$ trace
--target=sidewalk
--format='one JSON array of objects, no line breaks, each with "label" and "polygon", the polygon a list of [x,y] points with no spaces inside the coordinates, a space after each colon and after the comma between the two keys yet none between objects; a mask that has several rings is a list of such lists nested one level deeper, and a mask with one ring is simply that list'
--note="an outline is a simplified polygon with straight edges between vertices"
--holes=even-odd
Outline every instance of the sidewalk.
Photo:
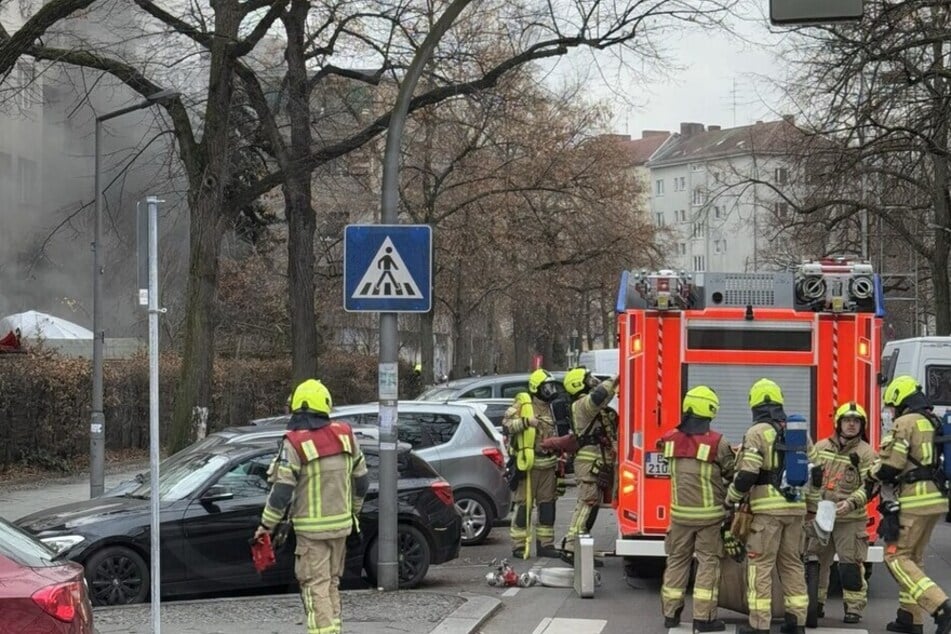
[{"label": "sidewalk", "polygon": [[[446,634],[469,634],[474,632],[494,614],[501,604],[497,598],[473,594],[442,593],[430,590],[414,591],[408,590],[386,593],[373,590],[352,590],[342,592],[344,631],[348,634],[373,634],[391,632]],[[305,632],[303,608],[298,594],[277,595],[162,602],[160,608],[162,632],[178,634],[296,634]],[[0,489],[0,516],[12,521],[45,508],[89,498],[89,474],[81,473],[66,477],[4,484]],[[151,605],[95,608],[94,623],[98,634],[151,634]],[[106,490],[149,468],[146,463],[115,465],[105,476]]]},{"label": "sidewalk", "polygon": [[[402,591],[387,593],[371,590],[342,592],[343,616],[343,631],[349,634],[376,634],[390,632],[445,634],[469,634],[475,632],[502,604],[497,598],[473,594],[447,594],[429,591]],[[162,630],[176,634],[284,634],[304,632],[302,604],[297,594],[278,595],[162,603],[160,611]],[[96,608],[94,619],[98,634],[149,634],[151,630],[151,609],[149,605]]]}]

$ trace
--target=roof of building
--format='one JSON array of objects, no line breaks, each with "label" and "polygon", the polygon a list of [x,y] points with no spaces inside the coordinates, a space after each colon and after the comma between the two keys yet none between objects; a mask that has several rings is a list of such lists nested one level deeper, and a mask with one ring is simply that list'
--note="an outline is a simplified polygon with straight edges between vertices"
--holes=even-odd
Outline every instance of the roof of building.
[{"label": "roof of building", "polygon": [[627,154],[632,164],[636,166],[641,166],[646,164],[654,154],[659,149],[671,138],[672,134],[668,131],[646,130],[642,132],[642,138],[637,139],[633,139],[626,135],[611,135],[617,138],[623,152]]},{"label": "roof of building", "polygon": [[652,167],[699,161],[704,161],[732,156],[755,154],[789,154],[806,139],[806,133],[799,129],[790,117],[778,121],[760,122],[750,125],[725,129],[715,126],[704,127],[703,124],[687,123],[681,124],[681,133],[677,134],[649,160]]}]

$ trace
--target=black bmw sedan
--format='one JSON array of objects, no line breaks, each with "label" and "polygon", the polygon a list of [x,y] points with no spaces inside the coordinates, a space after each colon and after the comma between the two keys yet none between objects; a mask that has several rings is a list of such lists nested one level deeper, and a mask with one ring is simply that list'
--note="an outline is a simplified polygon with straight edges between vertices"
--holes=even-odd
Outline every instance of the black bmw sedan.
[{"label": "black bmw sedan", "polygon": [[[277,451],[277,443],[231,444],[174,456],[162,463],[159,485],[161,505],[161,588],[163,597],[229,593],[257,589],[288,588],[294,585],[294,534],[277,554],[277,565],[260,574],[252,566],[248,541],[259,522],[268,490],[266,472]],[[60,557],[84,564],[93,605],[118,605],[149,600],[150,508],[150,488],[147,483],[120,497],[98,498],[48,509],[17,520],[16,524],[58,551]],[[398,550],[400,587],[412,588],[422,582],[430,565],[446,562],[459,556],[462,522],[453,502],[451,487],[429,464],[408,450],[398,453]],[[379,452],[375,446],[363,446],[372,483],[360,515],[361,539],[348,541],[344,586],[358,583],[363,574],[375,584],[378,554],[377,536]]]}]

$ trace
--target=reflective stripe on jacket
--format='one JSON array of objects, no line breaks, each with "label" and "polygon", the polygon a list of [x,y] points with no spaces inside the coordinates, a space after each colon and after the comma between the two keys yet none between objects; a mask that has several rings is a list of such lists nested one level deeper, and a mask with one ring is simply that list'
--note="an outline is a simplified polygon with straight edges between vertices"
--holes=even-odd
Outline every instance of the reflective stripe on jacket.
[{"label": "reflective stripe on jacket", "polygon": [[662,439],[664,455],[670,465],[671,483],[671,518],[679,523],[687,525],[705,525],[722,521],[725,516],[724,504],[727,485],[733,476],[735,459],[733,451],[727,440],[717,433],[703,434],[703,440],[717,441],[714,447],[710,442],[694,442],[696,453],[693,457],[687,457],[685,451],[677,451],[679,441],[681,450],[691,443],[687,436],[678,431],[667,435]]},{"label": "reflective stripe on jacket", "polygon": [[[873,468],[873,477],[877,477],[878,468],[886,465],[898,470],[903,475],[919,467],[919,465],[931,466],[935,459],[935,446],[933,442],[935,431],[932,422],[920,414],[912,412],[901,416],[895,420],[892,431],[883,438],[878,460]],[[901,512],[913,515],[945,514],[948,510],[948,501],[932,480],[924,480],[912,483],[902,483],[900,475],[896,493],[901,506]]]},{"label": "reflective stripe on jacket", "polygon": [[836,516],[839,520],[867,519],[867,499],[865,484],[874,463],[876,456],[870,445],[859,437],[841,442],[836,434],[815,444],[814,463],[823,469],[823,478],[821,487],[816,489],[809,485],[807,489],[807,508],[810,513],[816,513],[818,501],[827,500],[834,502],[848,501],[852,507],[852,511]]}]

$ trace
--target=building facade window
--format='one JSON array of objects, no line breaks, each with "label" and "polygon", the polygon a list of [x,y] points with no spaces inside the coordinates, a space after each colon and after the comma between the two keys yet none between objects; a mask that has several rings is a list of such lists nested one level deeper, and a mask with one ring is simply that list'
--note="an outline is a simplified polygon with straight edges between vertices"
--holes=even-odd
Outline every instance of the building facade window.
[{"label": "building facade window", "polygon": [[714,209],[714,216],[717,220],[721,218],[722,211],[720,206],[715,206]]},{"label": "building facade window", "polygon": [[690,167],[690,171],[697,172],[697,171],[701,171],[703,169],[703,165],[701,164],[691,164]]},{"label": "building facade window", "polygon": [[714,249],[715,253],[719,254],[726,253],[726,243],[727,243],[726,239],[719,239],[714,241]]},{"label": "building facade window", "polygon": [[686,211],[683,209],[681,209],[676,211],[676,215],[677,219],[681,222],[686,222]]},{"label": "building facade window", "polygon": [[699,238],[703,237],[704,229],[703,222],[694,222],[693,227],[693,238]]},{"label": "building facade window", "polygon": [[655,196],[664,196],[664,179],[658,179],[655,183]]},{"label": "building facade window", "polygon": [[788,183],[788,169],[784,167],[779,167],[774,169],[774,181],[778,184],[782,185]]},{"label": "building facade window", "polygon": [[705,271],[705,264],[703,256],[693,256],[693,269],[696,271]]},{"label": "building facade window", "polygon": [[674,177],[674,183],[675,191],[685,191],[686,187],[686,178],[681,176],[682,177]]},{"label": "building facade window", "polygon": [[783,218],[787,216],[788,212],[788,203],[781,201],[777,201],[775,204],[774,210],[777,217]]},{"label": "building facade window", "polygon": [[686,254],[686,243],[682,242],[678,244],[678,249],[679,255],[683,256],[684,255]]},{"label": "building facade window", "polygon": [[700,205],[704,204],[704,198],[705,198],[703,190],[700,188],[695,188],[693,192],[693,196],[692,201],[693,205]]},{"label": "building facade window", "polygon": [[656,215],[656,225],[660,227],[665,226],[665,223],[664,212],[656,212],[655,217]]}]

